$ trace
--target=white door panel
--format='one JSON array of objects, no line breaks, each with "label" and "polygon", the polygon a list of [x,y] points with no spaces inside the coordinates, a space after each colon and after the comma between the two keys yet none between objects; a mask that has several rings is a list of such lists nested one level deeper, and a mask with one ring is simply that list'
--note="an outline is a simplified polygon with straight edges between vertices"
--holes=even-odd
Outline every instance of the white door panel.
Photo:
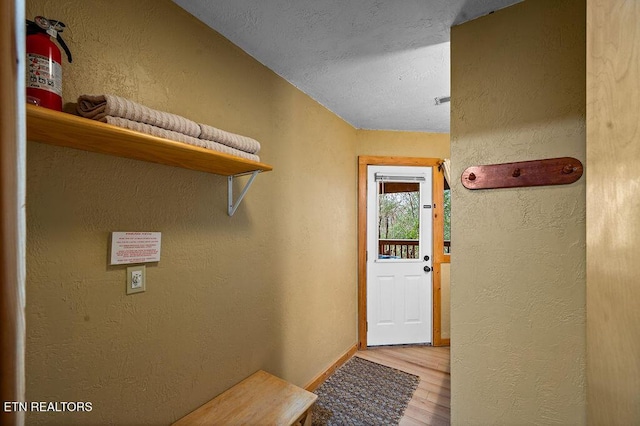
[{"label": "white door panel", "polygon": [[392,325],[395,323],[394,318],[394,276],[377,276],[377,287],[375,305],[375,312],[377,315],[377,319],[376,323],[379,325]]},{"label": "white door panel", "polygon": [[419,323],[424,319],[420,316],[424,311],[423,307],[421,307],[421,294],[420,290],[422,286],[423,276],[414,276],[405,276],[405,295],[404,320],[405,324],[412,324]]},{"label": "white door panel", "polygon": [[[384,166],[368,166],[367,237],[367,316],[368,326],[367,341],[370,346],[396,344],[431,343],[432,331],[432,274],[424,270],[425,266],[432,267],[432,167]],[[405,217],[419,219],[419,229],[397,225]],[[406,238],[407,232],[415,234],[413,238]],[[402,234],[401,227],[404,238],[388,238]],[[388,190],[399,192],[383,193]],[[424,261],[426,255],[430,260]],[[395,210],[388,206],[396,206]],[[396,210],[403,214],[396,214]]]}]

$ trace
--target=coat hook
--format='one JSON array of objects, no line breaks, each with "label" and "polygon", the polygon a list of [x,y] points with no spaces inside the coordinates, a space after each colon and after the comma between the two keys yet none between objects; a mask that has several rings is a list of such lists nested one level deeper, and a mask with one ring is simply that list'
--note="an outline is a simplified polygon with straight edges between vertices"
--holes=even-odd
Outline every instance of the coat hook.
[{"label": "coat hook", "polygon": [[469,189],[511,188],[537,186],[570,184],[579,180],[583,173],[583,166],[579,159],[569,157],[546,159],[488,165],[472,166],[464,170],[461,177],[462,185]]}]

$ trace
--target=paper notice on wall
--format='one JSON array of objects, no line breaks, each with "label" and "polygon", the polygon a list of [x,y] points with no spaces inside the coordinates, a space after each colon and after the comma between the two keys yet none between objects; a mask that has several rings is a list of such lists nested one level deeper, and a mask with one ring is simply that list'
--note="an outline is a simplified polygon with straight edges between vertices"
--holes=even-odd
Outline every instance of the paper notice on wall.
[{"label": "paper notice on wall", "polygon": [[110,265],[156,262],[160,261],[161,241],[161,232],[112,232],[111,243],[111,256]]}]

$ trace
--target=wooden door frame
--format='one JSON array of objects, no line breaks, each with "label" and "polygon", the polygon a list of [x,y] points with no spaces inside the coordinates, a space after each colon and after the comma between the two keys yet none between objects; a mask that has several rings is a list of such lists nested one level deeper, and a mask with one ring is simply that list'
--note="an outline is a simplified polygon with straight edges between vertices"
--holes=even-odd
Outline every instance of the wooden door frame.
[{"label": "wooden door frame", "polygon": [[433,199],[436,206],[434,209],[434,221],[433,228],[441,231],[434,231],[433,236],[433,272],[434,276],[433,293],[434,304],[433,321],[433,346],[446,346],[450,345],[450,338],[442,338],[441,330],[442,324],[442,317],[441,270],[442,263],[450,263],[450,254],[444,254],[444,170],[440,170],[440,173],[434,173],[433,186]]},{"label": "wooden door frame", "polygon": [[[0,100],[0,189],[0,255],[1,261],[0,278],[0,367],[2,372],[0,383],[0,397],[3,402],[25,401],[24,371],[25,337],[25,228],[24,197],[25,179],[24,92],[24,76],[19,71],[19,67],[24,67],[24,19],[18,21],[17,17],[24,17],[24,0],[0,0],[0,69],[0,86],[3,90]],[[0,425],[24,425],[24,412],[5,412],[3,408],[0,412]]]},{"label": "wooden door frame", "polygon": [[[440,174],[435,171],[444,160],[436,158],[399,157],[376,156],[358,156],[358,163],[358,346],[359,350],[367,350],[367,273],[366,255],[367,247],[367,166],[407,166],[430,167],[434,168],[433,179],[433,196],[437,207],[433,210],[434,216],[433,228],[443,227],[442,200],[442,195],[438,195],[437,190],[442,194],[444,189],[443,179],[435,178]],[[434,246],[433,257],[433,301],[432,344],[436,346],[445,344],[441,338],[441,287],[439,262],[443,261],[445,256],[443,251],[444,247],[443,236],[435,237],[440,233],[434,232],[433,242]],[[439,241],[440,249],[436,245]],[[439,201],[434,197],[440,197]],[[438,267],[436,274],[436,263]]]}]

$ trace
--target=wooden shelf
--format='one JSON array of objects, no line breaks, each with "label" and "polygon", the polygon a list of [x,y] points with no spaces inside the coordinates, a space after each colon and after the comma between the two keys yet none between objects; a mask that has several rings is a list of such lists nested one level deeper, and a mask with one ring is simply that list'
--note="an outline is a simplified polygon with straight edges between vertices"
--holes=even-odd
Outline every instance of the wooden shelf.
[{"label": "wooden shelf", "polygon": [[80,117],[32,105],[27,105],[27,139],[43,143],[162,164],[227,176],[242,174],[257,171],[272,171],[272,166],[187,144],[153,136]]}]

